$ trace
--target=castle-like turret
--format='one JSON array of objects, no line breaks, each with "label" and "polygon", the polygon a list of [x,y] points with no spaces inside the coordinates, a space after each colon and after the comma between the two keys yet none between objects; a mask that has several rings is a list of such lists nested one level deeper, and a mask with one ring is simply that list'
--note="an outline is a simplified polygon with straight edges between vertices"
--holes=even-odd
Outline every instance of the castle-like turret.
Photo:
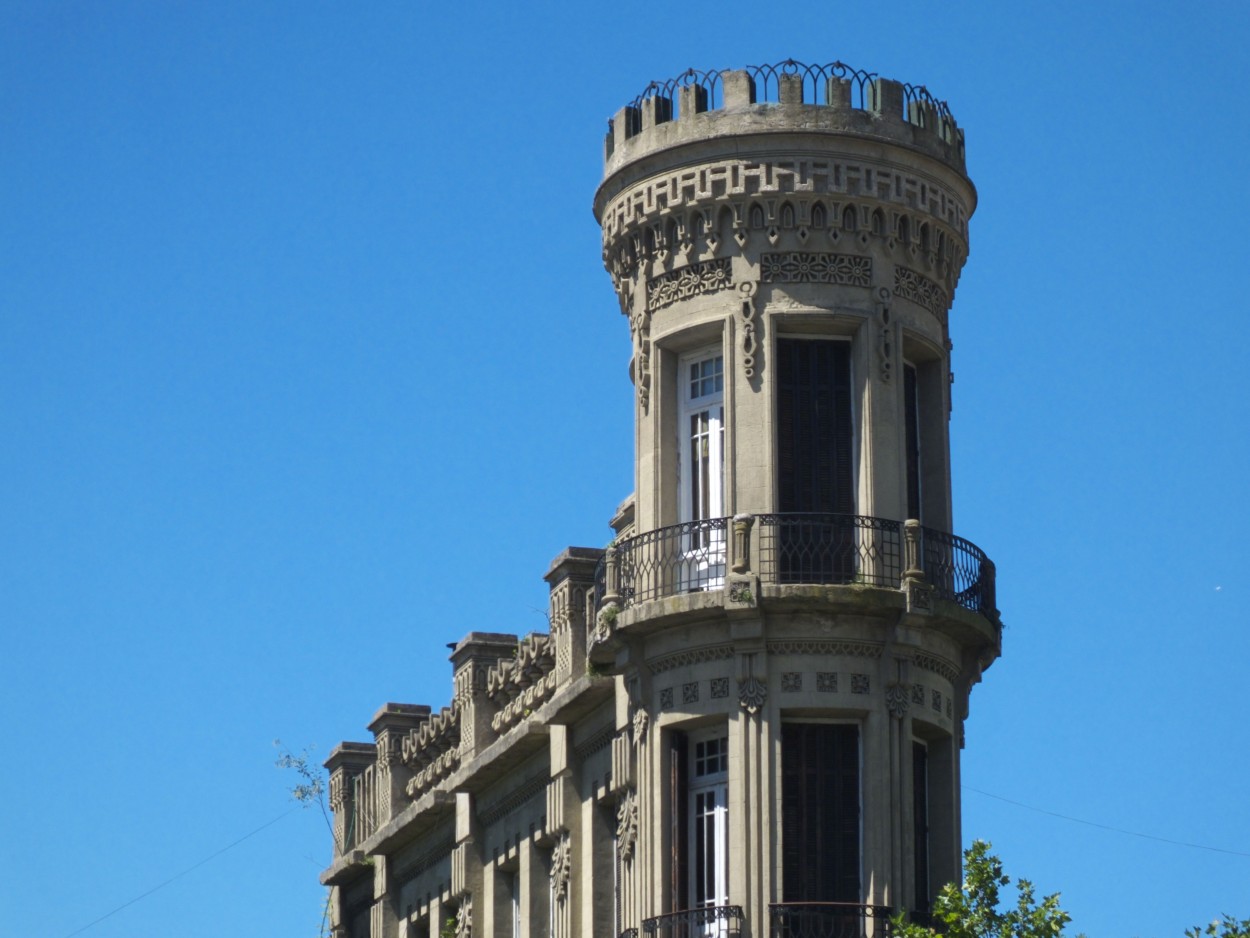
[{"label": "castle-like turret", "polygon": [[[605,176],[594,200],[607,266],[630,327],[636,406],[636,493],[614,520],[620,536],[601,564],[601,608],[589,655],[620,674],[661,731],[642,790],[668,794],[648,799],[642,828],[655,853],[637,888],[644,923],[680,922],[688,909],[712,909],[756,934],[828,934],[831,921],[885,908],[925,911],[937,885],[960,875],[959,749],[969,690],[1000,648],[993,566],[975,546],[953,535],[947,424],[950,412],[948,312],[968,249],[968,223],[977,195],[965,173],[964,138],[947,107],[924,90],[837,65],[787,63],[737,71],[695,72],[652,86],[612,118],[605,148]],[[706,740],[728,752],[715,785],[707,789],[699,769]]]},{"label": "castle-like turret", "polygon": [[608,549],[568,548],[549,567],[551,634],[471,633],[453,647],[450,705],[384,704],[369,725],[373,742],[341,744],[328,760],[336,855],[325,875],[335,938],[679,938],[833,938],[887,935],[893,912],[926,913],[939,885],[960,878],[960,755],[970,690],[1001,649],[993,565],[977,547],[953,534],[948,436],[950,389],[948,312],[965,257],[976,193],[964,170],[963,136],[947,108],[924,90],[837,65],[786,63],[737,71],[691,72],[648,88],[611,120],[595,213],[603,228],[604,259],[630,327],[636,408],[636,487],[611,520],[616,536]]}]

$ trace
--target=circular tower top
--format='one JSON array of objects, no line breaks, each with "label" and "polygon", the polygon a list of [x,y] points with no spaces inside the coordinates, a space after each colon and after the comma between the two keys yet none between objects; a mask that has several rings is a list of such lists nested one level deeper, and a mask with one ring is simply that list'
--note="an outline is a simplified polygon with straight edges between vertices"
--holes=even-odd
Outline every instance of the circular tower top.
[{"label": "circular tower top", "polygon": [[732,230],[741,248],[752,227],[747,200],[757,200],[765,214],[764,227],[773,237],[781,225],[782,200],[789,196],[817,215],[793,221],[814,235],[813,245],[827,239],[836,244],[844,213],[850,208],[863,229],[904,247],[944,296],[924,300],[943,321],[968,250],[968,220],[976,206],[976,191],[965,170],[964,136],[946,103],[934,97],[925,87],[886,79],[840,62],[812,66],[791,60],[737,70],[687,71],[665,82],[653,82],[611,119],[605,142],[605,174],[594,200],[593,211],[603,230],[605,263],[626,309],[630,277],[649,262],[684,261],[700,232],[689,230],[691,219],[708,227],[723,206],[735,208]]}]

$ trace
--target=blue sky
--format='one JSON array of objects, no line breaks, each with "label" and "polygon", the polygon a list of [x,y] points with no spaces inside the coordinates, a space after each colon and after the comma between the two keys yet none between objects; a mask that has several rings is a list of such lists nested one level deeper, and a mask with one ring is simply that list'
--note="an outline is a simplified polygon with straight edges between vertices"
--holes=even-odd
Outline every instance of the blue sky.
[{"label": "blue sky", "polygon": [[[6,933],[62,938],[266,824],[264,830],[81,934],[118,935],[316,934],[329,839],[319,816],[292,808],[271,741],[326,754],[338,740],[365,738],[364,724],[383,700],[445,704],[451,687],[443,646],[471,629],[523,632],[545,627],[543,571],[564,545],[606,543],[608,517],[633,484],[628,332],[602,267],[590,200],[600,175],[605,119],[655,77],[785,59],[847,63],[931,88],[960,120],[980,201],[953,313],[955,527],[997,561],[1006,648],[973,695],[964,761],[964,836],[990,838],[1009,868],[1062,895],[1078,929],[1094,936],[1172,936],[1223,911],[1250,916],[1245,666],[1250,657],[1246,375],[1247,61],[1250,9],[1238,3],[853,4],[614,4],[12,3],[0,7],[0,621],[0,717],[10,762],[0,781],[6,811],[0,877]],[[1176,842],[1189,848],[1062,820],[999,799]]]}]

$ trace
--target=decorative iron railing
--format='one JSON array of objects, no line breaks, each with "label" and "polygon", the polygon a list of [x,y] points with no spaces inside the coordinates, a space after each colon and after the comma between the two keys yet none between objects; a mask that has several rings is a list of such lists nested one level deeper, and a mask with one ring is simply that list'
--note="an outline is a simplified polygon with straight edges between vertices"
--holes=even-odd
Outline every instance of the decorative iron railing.
[{"label": "decorative iron railing", "polygon": [[939,597],[951,600],[969,609],[983,614],[992,619],[996,618],[996,574],[994,565],[980,548],[968,541],[952,534],[921,527],[921,563],[927,581],[934,586]]},{"label": "decorative iron railing", "polygon": [[892,910],[888,907],[848,903],[799,902],[774,904],[770,905],[770,938],[882,938],[890,935]]},{"label": "decorative iron railing", "polygon": [[[798,76],[802,79],[804,103],[828,104],[828,85],[831,78],[850,82],[851,107],[864,110],[872,106],[872,86],[878,75],[838,61],[824,64],[809,64],[788,59],[777,63],[748,66],[744,69],[755,83],[755,98],[758,103],[776,103],[780,95],[780,76]],[[721,106],[722,76],[726,70],[715,69],[701,70],[691,68],[671,79],[650,82],[629,104],[630,108],[638,109],[645,99],[654,97],[666,102],[659,110],[669,119],[677,119],[680,88],[693,86],[701,89],[702,109],[715,110]],[[934,98],[924,86],[902,83],[905,115],[911,102],[921,102],[932,108],[938,118],[951,119],[950,109],[946,102]]]},{"label": "decorative iron railing", "polygon": [[618,567],[618,590],[622,606],[666,596],[721,588],[724,582],[727,547],[726,536],[729,518],[718,518],[676,524],[637,535],[619,542],[614,548]]},{"label": "decorative iron railing", "polygon": [[619,938],[639,938],[639,933],[637,928],[629,928],[622,931],[618,937]]},{"label": "decorative iron railing", "polygon": [[931,586],[937,598],[949,600],[997,622],[994,565],[980,548],[963,538],[917,524],[859,515],[816,513],[774,513],[702,520],[663,527],[613,543],[600,561],[595,574],[595,609],[611,601],[621,608],[662,597],[724,588],[727,573],[754,573],[765,583],[784,584],[863,585],[899,589],[906,577],[916,577]]},{"label": "decorative iron railing", "polygon": [[783,584],[859,584],[898,588],[903,570],[902,526],[900,522],[866,516],[816,513],[761,514],[754,518],[759,530],[759,574],[762,580]]},{"label": "decorative iron railing", "polygon": [[643,932],[656,938],[737,938],[741,933],[743,913],[740,906],[728,905],[691,909],[645,919],[641,922]]}]

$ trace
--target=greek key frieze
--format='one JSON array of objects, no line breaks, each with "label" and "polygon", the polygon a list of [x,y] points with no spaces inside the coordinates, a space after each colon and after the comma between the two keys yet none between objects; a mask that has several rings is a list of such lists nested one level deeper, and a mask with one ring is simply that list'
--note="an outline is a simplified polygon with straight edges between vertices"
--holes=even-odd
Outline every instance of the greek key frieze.
[{"label": "greek key frieze", "polygon": [[894,273],[894,294],[917,304],[928,310],[940,319],[943,319],[950,304],[950,297],[945,288],[917,272],[902,266],[896,266]]},{"label": "greek key frieze", "polygon": [[833,196],[865,198],[897,204],[927,214],[953,229],[962,238],[967,238],[967,208],[956,194],[935,181],[895,167],[851,160],[819,159],[750,161],[727,160],[684,169],[639,183],[614,198],[601,219],[606,243],[629,228],[658,213],[714,202],[755,197],[772,197],[790,194],[809,197]]},{"label": "greek key frieze", "polygon": [[647,311],[652,312],[691,297],[717,292],[731,286],[730,262],[727,258],[694,263],[647,280]]},{"label": "greek key frieze", "polygon": [[872,259],[866,256],[821,252],[781,252],[761,254],[761,278],[764,282],[783,283],[822,283],[851,286],[870,287],[872,280]]}]

